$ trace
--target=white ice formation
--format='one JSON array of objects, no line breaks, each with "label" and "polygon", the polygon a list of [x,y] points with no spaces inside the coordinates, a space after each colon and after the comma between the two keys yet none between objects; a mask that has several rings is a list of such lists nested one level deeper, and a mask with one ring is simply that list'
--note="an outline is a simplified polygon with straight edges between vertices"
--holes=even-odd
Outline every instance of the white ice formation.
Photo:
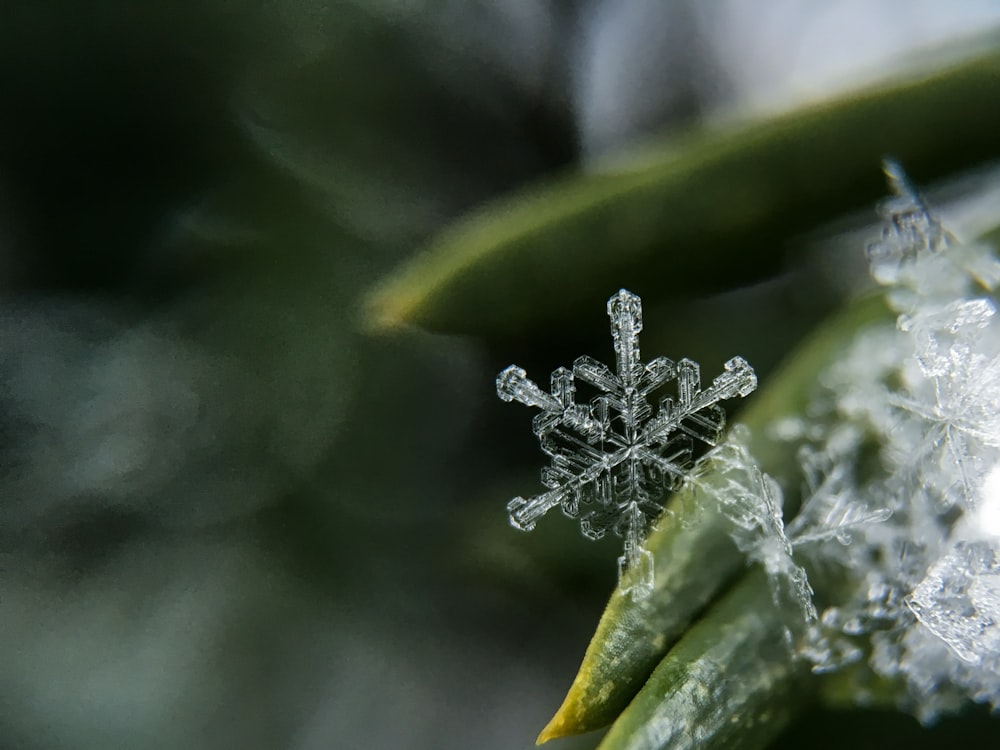
[{"label": "white ice formation", "polygon": [[813,594],[805,569],[793,559],[793,545],[783,521],[783,494],[779,485],[768,475],[762,472],[747,448],[749,430],[741,425],[735,425],[727,441],[707,454],[689,479],[703,490],[698,497],[714,500],[717,512],[729,523],[729,534],[740,551],[744,553],[749,561],[761,564],[768,577],[775,606],[780,610],[792,615],[785,624],[784,635],[788,646],[794,649],[804,636],[806,627],[818,618],[812,598]]},{"label": "white ice formation", "polygon": [[[737,356],[725,363],[724,371],[703,391],[698,364],[686,358],[676,362],[662,356],[642,364],[638,336],[642,329],[641,298],[623,289],[607,300],[616,359],[615,370],[588,356],[578,357],[570,369],[560,367],[551,374],[551,391],[544,391],[514,364],[497,375],[498,397],[540,409],[532,424],[543,451],[552,459],[540,476],[547,491],[530,498],[515,497],[507,506],[512,526],[528,532],[546,512],[559,505],[567,516],[580,519],[583,535],[598,540],[610,530],[624,538],[624,554],[619,559],[620,587],[636,599],[649,595],[653,585],[652,555],[642,546],[646,531],[662,510],[665,495],[680,484],[690,471],[696,442],[714,446],[722,437],[726,418],[719,401],[749,395],[757,386],[756,374],[745,360]],[[576,388],[582,383],[596,394],[586,403],[577,403]],[[676,382],[676,396],[666,395],[653,405],[654,394],[671,382]]]},{"label": "white ice formation", "polygon": [[[800,514],[784,529],[804,567],[824,578],[827,592],[836,592],[799,648],[817,672],[835,671],[849,663],[866,661],[869,670],[851,670],[856,700],[878,700],[870,686],[894,682],[899,705],[927,723],[971,700],[1000,709],[1000,379],[1000,317],[990,293],[1000,280],[1000,265],[987,246],[961,243],[945,230],[894,163],[885,164],[894,197],[882,207],[886,222],[881,239],[869,248],[870,271],[898,316],[895,325],[873,325],[858,335],[851,348],[822,374],[820,387],[808,409],[810,428],[801,448],[802,464],[809,476]],[[832,528],[841,544],[822,544]]]}]

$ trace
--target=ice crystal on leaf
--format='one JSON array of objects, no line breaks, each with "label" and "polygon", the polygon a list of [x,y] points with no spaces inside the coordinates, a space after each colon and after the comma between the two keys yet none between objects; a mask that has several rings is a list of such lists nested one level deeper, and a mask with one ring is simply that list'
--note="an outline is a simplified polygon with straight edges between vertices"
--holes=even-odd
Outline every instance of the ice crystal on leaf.
[{"label": "ice crystal on leaf", "polygon": [[977,478],[983,474],[983,460],[996,457],[996,448],[1000,446],[1000,356],[991,350],[987,328],[996,312],[993,302],[987,299],[958,300],[942,308],[933,307],[911,315],[901,315],[898,322],[899,329],[913,338],[915,359],[919,372],[907,374],[906,393],[893,395],[892,402],[913,414],[925,428],[917,449],[928,461],[920,466],[927,487],[933,488],[943,507],[975,504]]},{"label": "ice crystal on leaf", "polygon": [[964,295],[973,281],[984,289],[992,289],[1000,283],[1000,264],[988,249],[980,245],[960,243],[942,224],[921,195],[911,184],[900,166],[892,160],[885,160],[884,169],[893,196],[878,206],[884,222],[881,238],[867,247],[871,276],[884,288],[888,300],[900,313],[915,306],[922,307],[939,301],[950,302]]},{"label": "ice crystal on leaf", "polygon": [[[869,525],[886,521],[892,516],[891,508],[875,506],[855,499],[855,484],[851,463],[833,460],[834,453],[819,452],[808,446],[799,451],[799,458],[805,477],[805,489],[803,506],[787,528],[787,534],[796,548],[834,540],[845,547],[851,543],[855,534],[862,532]],[[834,443],[840,442],[836,452],[843,456],[847,446],[855,456],[860,449],[857,433],[845,431]],[[832,556],[828,548],[824,548],[820,554],[825,558]]]},{"label": "ice crystal on leaf", "polygon": [[[550,461],[540,477],[547,491],[530,498],[515,497],[507,506],[511,524],[520,530],[531,530],[539,518],[558,505],[568,517],[579,519],[584,536],[598,540],[610,530],[624,539],[624,554],[619,560],[620,586],[638,599],[652,590],[653,575],[652,556],[642,545],[647,526],[661,513],[665,493],[678,487],[691,468],[696,444],[717,445],[724,431],[725,415],[719,401],[747,395],[757,387],[756,374],[745,360],[737,356],[725,363],[724,372],[702,390],[699,364],[685,358],[677,362],[662,356],[642,364],[638,339],[643,325],[640,297],[623,289],[607,301],[616,360],[615,370],[588,356],[578,357],[570,370],[561,366],[552,373],[549,392],[528,378],[524,370],[512,364],[500,373],[496,382],[498,396],[505,401],[515,401],[541,410],[533,419],[533,429]],[[576,389],[580,382],[597,393],[588,403],[578,403]],[[676,395],[666,395],[654,403],[654,394],[669,383],[676,383]]]},{"label": "ice crystal on leaf", "polygon": [[908,599],[907,604],[920,622],[950,647],[962,660],[971,664],[983,663],[992,665],[1000,679],[1000,551],[987,541],[960,542],[946,555],[934,564]]},{"label": "ice crystal on leaf", "polygon": [[[872,276],[880,285],[898,288],[891,291],[894,295],[907,289],[913,294],[925,295],[929,289],[941,288],[943,279],[932,271],[951,264],[941,253],[954,239],[928,207],[922,196],[914,189],[900,166],[895,161],[887,160],[883,166],[893,196],[878,206],[884,221],[881,239],[867,247]],[[963,283],[964,275],[960,270],[957,274],[953,273],[947,282]]]},{"label": "ice crystal on leaf", "polygon": [[[1000,460],[1000,318],[988,292],[1000,283],[1000,265],[987,246],[961,243],[942,226],[896,164],[888,162],[885,169],[895,196],[881,207],[886,221],[881,238],[869,248],[870,271],[898,316],[895,326],[867,330],[821,377],[822,389],[809,411],[826,415],[827,428],[812,431],[801,462],[810,478],[800,514],[785,530],[795,549],[801,546],[810,568],[835,569],[840,600],[825,609],[800,652],[814,662],[814,671],[828,672],[865,658],[872,673],[908,688],[898,702],[926,722],[960,708],[967,699],[1000,707]],[[844,545],[811,546],[831,523]],[[872,681],[857,669],[852,687],[861,701]],[[865,459],[864,445],[880,445],[880,465],[875,469]],[[868,465],[862,480],[855,468]]]},{"label": "ice crystal on leaf", "polygon": [[805,569],[793,559],[793,543],[787,535],[783,519],[783,493],[776,481],[761,470],[747,448],[749,430],[738,424],[728,441],[706,455],[700,465],[706,471],[696,470],[689,480],[704,488],[704,498],[714,498],[719,513],[729,522],[729,535],[739,550],[747,556],[748,561],[758,563],[762,566],[768,578],[774,603],[779,610],[790,615],[783,632],[787,644],[793,651],[805,633],[805,628],[818,618],[812,599],[813,593]]}]

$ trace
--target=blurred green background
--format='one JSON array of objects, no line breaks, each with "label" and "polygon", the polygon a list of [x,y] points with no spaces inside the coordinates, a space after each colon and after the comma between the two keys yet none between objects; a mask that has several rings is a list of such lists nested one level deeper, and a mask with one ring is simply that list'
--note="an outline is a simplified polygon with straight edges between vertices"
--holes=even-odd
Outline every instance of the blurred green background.
[{"label": "blurred green background", "polygon": [[[847,2],[460,0],[228,0],[70,3],[9,1],[0,8],[0,399],[0,746],[14,748],[528,748],[563,696],[615,580],[616,543],[585,543],[574,524],[547,518],[531,536],[509,529],[503,506],[512,495],[534,493],[540,461],[527,412],[497,402],[492,379],[513,361],[537,379],[579,354],[611,357],[603,301],[623,284],[644,297],[646,353],[695,358],[712,374],[733,354],[745,356],[763,378],[821,318],[865,285],[862,252],[883,187],[878,158],[890,150],[935,192],[957,232],[984,228],[964,197],[997,189],[1000,64],[995,43],[1000,3]],[[957,737],[1000,739],[996,724],[977,714],[926,732],[904,716],[815,713],[791,730],[780,747],[940,747]],[[587,749],[599,738],[583,737],[559,745]]]}]

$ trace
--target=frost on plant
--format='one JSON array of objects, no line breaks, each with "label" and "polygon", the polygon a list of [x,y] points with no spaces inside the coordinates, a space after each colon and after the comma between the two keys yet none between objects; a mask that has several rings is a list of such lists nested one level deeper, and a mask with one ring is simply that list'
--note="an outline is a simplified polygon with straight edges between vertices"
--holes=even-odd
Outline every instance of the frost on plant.
[{"label": "frost on plant", "polygon": [[994,668],[1000,678],[1000,574],[1000,549],[986,541],[960,542],[947,554],[934,564],[906,602],[919,621],[953,650],[958,657],[970,664],[986,663]]},{"label": "frost on plant", "polygon": [[[818,616],[805,562],[842,563],[853,553],[849,546],[855,536],[891,517],[891,510],[857,500],[850,463],[832,461],[829,455],[804,446],[799,457],[805,476],[803,504],[795,518],[786,526],[783,516],[783,491],[775,480],[763,472],[748,449],[749,429],[738,424],[727,442],[707,454],[689,480],[700,486],[703,498],[711,498],[717,511],[728,523],[730,537],[749,562],[759,563],[767,576],[775,607],[786,616],[783,631],[785,641],[794,654],[815,660],[815,643],[809,640],[815,635]],[[857,431],[837,429],[826,435],[828,447],[839,451],[842,457],[862,449]]]},{"label": "frost on plant", "polygon": [[[729,398],[746,396],[756,388],[756,374],[746,361],[737,356],[725,363],[724,372],[702,390],[699,364],[685,358],[676,363],[663,356],[642,364],[638,336],[642,329],[641,298],[623,289],[607,301],[616,360],[615,370],[588,356],[579,357],[570,369],[560,367],[551,374],[551,391],[545,391],[527,377],[524,370],[512,364],[497,376],[497,394],[505,401],[516,401],[541,410],[533,419],[533,429],[550,460],[541,477],[545,492],[530,498],[515,497],[507,506],[512,526],[528,532],[540,517],[558,505],[567,516],[579,519],[584,536],[595,540],[612,531],[624,539],[624,554],[619,559],[620,586],[638,599],[652,591],[653,569],[651,554],[642,546],[647,527],[661,512],[665,493],[678,487],[690,469],[696,442],[715,446],[722,436],[726,416],[719,402]],[[577,403],[577,384],[583,384],[597,394],[586,403]],[[667,395],[654,402],[654,394],[671,382],[676,383],[676,395]]]},{"label": "frost on plant", "polygon": [[[898,317],[895,325],[869,329],[821,376],[822,387],[808,411],[821,417],[811,429],[802,456],[808,482],[802,509],[785,532],[810,569],[833,570],[841,599],[825,609],[801,651],[819,672],[834,671],[847,663],[865,660],[873,674],[906,687],[901,703],[925,722],[958,708],[968,699],[1000,708],[1000,332],[996,306],[987,293],[1000,283],[1000,265],[987,246],[961,243],[942,226],[896,164],[887,163],[886,172],[895,196],[882,207],[886,224],[880,239],[869,248],[871,271]],[[872,680],[854,670],[853,690],[861,701]],[[867,462],[866,445],[879,446],[878,467],[857,472]],[[834,538],[847,544],[813,544],[829,537],[824,528],[841,529]]]},{"label": "frost on plant", "polygon": [[971,280],[986,288],[992,288],[1000,282],[1000,265],[989,250],[980,245],[959,243],[930,209],[922,196],[914,189],[900,166],[894,161],[886,160],[884,168],[893,195],[878,207],[884,222],[881,239],[867,248],[872,277],[883,287],[890,303],[902,313],[908,308],[941,301],[950,302],[966,294]]},{"label": "frost on plant", "polygon": [[[822,453],[806,445],[798,453],[805,480],[804,502],[799,514],[788,524],[787,532],[796,548],[804,548],[807,555],[811,545],[835,540],[843,547],[850,545],[856,535],[864,533],[868,526],[886,521],[893,515],[890,508],[859,501],[855,495],[856,482],[849,463],[833,461],[833,455],[858,454],[862,448],[858,443],[859,435],[853,431],[843,431],[830,441],[836,452]],[[820,553],[825,558],[836,556],[836,550],[825,546]]]},{"label": "frost on plant", "polygon": [[719,514],[729,522],[729,534],[739,550],[744,553],[749,561],[759,563],[768,577],[774,603],[778,610],[789,615],[783,633],[788,647],[794,650],[805,634],[805,628],[818,618],[812,599],[813,592],[805,570],[793,557],[793,544],[786,531],[783,519],[783,495],[780,486],[759,467],[747,448],[749,429],[737,424],[729,441],[708,453],[700,464],[705,470],[695,472],[690,479],[704,490],[702,496],[715,500]]}]

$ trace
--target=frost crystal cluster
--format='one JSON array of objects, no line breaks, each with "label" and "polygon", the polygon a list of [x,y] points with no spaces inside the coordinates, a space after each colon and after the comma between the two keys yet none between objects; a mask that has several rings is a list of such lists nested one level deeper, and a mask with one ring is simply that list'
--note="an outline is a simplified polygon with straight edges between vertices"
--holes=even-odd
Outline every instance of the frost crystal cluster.
[{"label": "frost crystal cluster", "polygon": [[742,425],[736,425],[726,443],[709,452],[691,475],[690,481],[702,488],[701,497],[713,499],[717,506],[714,510],[729,522],[731,537],[738,548],[752,562],[760,563],[768,576],[775,606],[782,612],[796,613],[785,625],[783,634],[789,647],[793,650],[806,634],[805,628],[818,619],[806,570],[793,558],[793,541],[787,532],[783,519],[783,492],[773,478],[762,472],[747,448],[750,431]]},{"label": "frost crystal cluster", "polygon": [[[552,459],[540,476],[547,491],[530,498],[515,497],[507,506],[512,526],[528,532],[540,517],[558,505],[567,516],[579,519],[584,536],[597,540],[611,530],[624,539],[624,555],[619,558],[620,586],[637,599],[652,591],[653,575],[652,555],[642,546],[648,525],[660,514],[666,493],[679,486],[691,469],[696,442],[714,446],[721,440],[726,418],[719,401],[748,394],[756,388],[756,374],[746,361],[736,356],[725,364],[724,372],[703,391],[698,364],[686,358],[676,362],[661,356],[644,365],[640,359],[639,334],[642,329],[641,298],[623,289],[607,301],[616,358],[615,370],[590,357],[580,356],[570,369],[560,367],[551,374],[551,391],[545,391],[527,377],[524,370],[512,364],[497,377],[497,394],[505,401],[515,401],[540,409],[532,424],[543,451]],[[577,403],[577,384],[586,386],[595,394],[587,403]],[[677,395],[665,395],[654,405],[654,394],[674,381]]]},{"label": "frost crystal cluster", "polygon": [[874,701],[873,675],[901,686],[900,704],[926,722],[962,706],[969,699],[1000,709],[1000,317],[989,293],[1000,281],[1000,265],[986,246],[961,244],[944,229],[894,163],[885,166],[895,196],[883,208],[886,223],[881,239],[869,248],[871,271],[898,316],[895,325],[873,325],[857,337],[851,349],[822,375],[821,387],[808,411],[811,421],[776,429],[798,442],[807,478],[802,510],[777,539],[786,539],[814,579],[823,579],[825,592],[838,592],[800,642],[800,652],[822,673],[865,660],[871,671],[852,670],[854,694]]},{"label": "frost crystal cluster", "polygon": [[[728,533],[738,549],[746,555],[749,562],[759,563],[767,574],[775,607],[788,615],[782,634],[793,655],[815,659],[814,648],[830,646],[816,643],[818,614],[813,599],[813,589],[803,560],[815,561],[818,555],[826,561],[839,559],[835,550],[851,544],[854,536],[870,525],[882,523],[892,515],[888,508],[872,506],[856,497],[851,467],[848,463],[835,464],[809,447],[800,449],[800,459],[805,472],[805,499],[798,515],[786,526],[783,517],[783,490],[774,479],[762,471],[748,448],[750,433],[745,426],[737,425],[726,443],[706,454],[689,479],[701,489],[700,497],[715,504],[709,510],[717,513],[728,522]],[[850,433],[837,429],[824,434],[840,454],[855,453],[861,447]],[[837,542],[832,553],[830,542]]]}]

